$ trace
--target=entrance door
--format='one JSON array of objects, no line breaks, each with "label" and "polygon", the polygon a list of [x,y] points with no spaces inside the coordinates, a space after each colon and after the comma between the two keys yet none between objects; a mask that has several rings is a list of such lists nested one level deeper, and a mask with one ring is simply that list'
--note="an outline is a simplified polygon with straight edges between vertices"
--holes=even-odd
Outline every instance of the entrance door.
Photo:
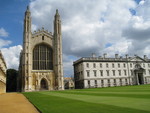
[{"label": "entrance door", "polygon": [[46,80],[47,79],[42,79],[41,82],[40,86],[41,84],[41,90],[48,90],[48,84]]},{"label": "entrance door", "polygon": [[138,76],[139,84],[144,84],[143,78],[143,74],[142,73],[138,73]]}]

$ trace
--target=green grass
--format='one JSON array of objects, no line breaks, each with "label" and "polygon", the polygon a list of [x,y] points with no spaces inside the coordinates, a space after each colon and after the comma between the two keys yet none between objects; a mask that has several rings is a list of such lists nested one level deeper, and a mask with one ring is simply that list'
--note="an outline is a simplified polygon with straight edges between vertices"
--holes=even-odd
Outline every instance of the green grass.
[{"label": "green grass", "polygon": [[134,86],[116,87],[103,88],[89,89],[74,90],[56,91],[50,91],[34,92],[30,92],[22,93],[43,113],[150,113],[150,85],[142,85],[138,86]]}]

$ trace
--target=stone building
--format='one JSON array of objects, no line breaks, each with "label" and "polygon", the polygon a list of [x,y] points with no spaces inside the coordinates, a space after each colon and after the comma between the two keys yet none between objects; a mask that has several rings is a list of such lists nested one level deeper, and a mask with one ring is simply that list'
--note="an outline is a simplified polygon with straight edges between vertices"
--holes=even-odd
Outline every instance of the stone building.
[{"label": "stone building", "polygon": [[3,56],[0,50],[0,93],[5,93],[6,91],[6,71],[7,69],[5,61]]},{"label": "stone building", "polygon": [[64,85],[65,89],[74,89],[75,85],[74,87],[74,78],[70,77],[64,77]]},{"label": "stone building", "polygon": [[74,62],[74,72],[75,84],[75,88],[86,88],[105,87],[120,86],[131,85],[150,84],[150,59],[149,59],[145,56],[142,58],[138,56],[135,55],[134,57],[128,57],[128,55],[127,54],[125,58],[121,57],[118,57],[118,54],[115,55],[115,58],[107,58],[106,54],[105,53],[103,57],[94,57],[96,56],[89,57],[85,57],[78,60]]},{"label": "stone building", "polygon": [[54,18],[54,33],[49,32],[43,28],[37,31],[31,32],[31,13],[29,9],[29,7],[27,7],[27,9],[25,13],[24,24],[23,44],[23,49],[20,55],[20,62],[19,71],[20,75],[18,79],[18,90],[25,91],[30,91],[49,90],[62,90],[64,89],[63,76],[63,72],[62,53],[62,43],[61,24],[60,16],[57,9]]}]

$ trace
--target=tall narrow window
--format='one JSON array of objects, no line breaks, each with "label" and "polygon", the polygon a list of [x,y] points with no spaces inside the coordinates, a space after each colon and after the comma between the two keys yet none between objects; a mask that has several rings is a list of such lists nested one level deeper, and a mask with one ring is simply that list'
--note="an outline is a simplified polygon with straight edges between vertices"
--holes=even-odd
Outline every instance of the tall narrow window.
[{"label": "tall narrow window", "polygon": [[101,80],[101,85],[103,88],[104,82],[104,80]]},{"label": "tall narrow window", "polygon": [[130,66],[132,69],[132,64],[130,62]]},{"label": "tall narrow window", "polygon": [[44,36],[42,36],[42,40],[44,40]]},{"label": "tall narrow window", "polygon": [[112,70],[113,74],[114,77],[115,75],[115,70]]},{"label": "tall narrow window", "polygon": [[86,67],[89,67],[89,63],[86,63]]},{"label": "tall narrow window", "polygon": [[122,79],[118,79],[120,80],[120,85],[122,85]]},{"label": "tall narrow window", "polygon": [[108,79],[108,85],[110,88],[110,79]]},{"label": "tall narrow window", "polygon": [[93,71],[94,73],[95,78],[97,75],[96,70]]},{"label": "tall narrow window", "polygon": [[114,86],[116,86],[116,79],[114,79]]},{"label": "tall narrow window", "polygon": [[126,65],[124,62],[124,67],[125,69]]},{"label": "tall narrow window", "polygon": [[118,68],[120,68],[120,64],[118,62]]},{"label": "tall narrow window", "polygon": [[110,84],[110,79],[108,79],[108,84]]},{"label": "tall narrow window", "polygon": [[102,68],[102,63],[100,63],[100,68]]},{"label": "tall narrow window", "polygon": [[97,80],[95,80],[95,85],[97,85]]},{"label": "tall narrow window", "polygon": [[103,70],[100,70],[100,75],[103,76]]},{"label": "tall narrow window", "polygon": [[128,84],[128,80],[126,78],[125,80],[126,86]]},{"label": "tall narrow window", "polygon": [[96,68],[96,64],[94,63],[93,62],[93,67]]},{"label": "tall narrow window", "polygon": [[109,67],[107,62],[106,65],[107,69]]},{"label": "tall narrow window", "polygon": [[125,77],[127,74],[125,69],[124,72]]},{"label": "tall narrow window", "polygon": [[115,67],[113,62],[112,67],[113,69]]},{"label": "tall narrow window", "polygon": [[108,77],[109,75],[109,70],[106,70],[107,74]]},{"label": "tall narrow window", "polygon": [[119,76],[121,76],[121,70],[118,70]]},{"label": "tall narrow window", "polygon": [[91,76],[90,75],[90,71],[88,69],[87,71],[87,77]]},{"label": "tall narrow window", "polygon": [[35,47],[33,51],[33,70],[52,70],[53,69],[53,65],[52,58],[53,57],[52,48],[51,48],[48,46],[44,44],[42,44],[35,46]]}]

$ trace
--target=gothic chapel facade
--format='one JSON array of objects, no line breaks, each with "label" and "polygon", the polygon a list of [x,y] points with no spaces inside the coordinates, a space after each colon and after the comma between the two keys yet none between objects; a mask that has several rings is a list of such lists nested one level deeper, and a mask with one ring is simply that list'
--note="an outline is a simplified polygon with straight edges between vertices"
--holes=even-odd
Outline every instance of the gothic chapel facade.
[{"label": "gothic chapel facade", "polygon": [[61,23],[60,16],[57,9],[54,19],[54,32],[53,34],[43,29],[36,31],[33,34],[31,31],[31,13],[29,9],[29,7],[27,7],[27,9],[25,13],[24,24],[23,44],[23,49],[20,54],[19,76],[18,81],[18,90],[25,92],[27,91],[31,91],[50,90],[62,90],[64,89],[63,78],[63,73],[62,54],[62,42],[61,27]]}]

